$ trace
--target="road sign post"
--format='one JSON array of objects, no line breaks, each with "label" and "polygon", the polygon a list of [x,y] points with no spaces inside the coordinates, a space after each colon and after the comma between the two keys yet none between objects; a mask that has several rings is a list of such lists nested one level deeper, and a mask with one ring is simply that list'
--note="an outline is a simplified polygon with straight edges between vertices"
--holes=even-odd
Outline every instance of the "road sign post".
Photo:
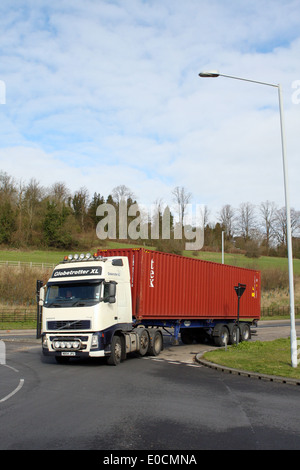
[{"label": "road sign post", "polygon": [[244,292],[246,288],[246,285],[244,284],[239,283],[238,286],[234,286],[238,299],[238,303],[237,318],[237,329],[236,340],[236,344],[240,343],[239,342],[239,337],[240,333],[239,324],[240,306],[240,299]]}]

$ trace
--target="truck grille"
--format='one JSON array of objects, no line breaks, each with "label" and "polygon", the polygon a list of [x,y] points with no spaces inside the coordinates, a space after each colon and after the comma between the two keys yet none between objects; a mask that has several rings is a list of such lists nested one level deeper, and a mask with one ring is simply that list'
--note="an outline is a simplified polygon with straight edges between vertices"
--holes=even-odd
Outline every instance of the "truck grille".
[{"label": "truck grille", "polygon": [[86,330],[91,328],[91,321],[89,320],[71,320],[65,321],[61,320],[63,321],[48,321],[47,324],[47,329],[51,331],[52,330]]}]

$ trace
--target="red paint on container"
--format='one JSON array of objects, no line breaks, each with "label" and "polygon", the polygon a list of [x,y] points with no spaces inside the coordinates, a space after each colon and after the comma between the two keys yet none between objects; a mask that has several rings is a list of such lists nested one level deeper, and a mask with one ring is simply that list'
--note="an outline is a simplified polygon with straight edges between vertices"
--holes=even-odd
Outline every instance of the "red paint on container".
[{"label": "red paint on container", "polygon": [[156,319],[160,320],[167,319],[237,319],[237,295],[234,288],[240,283],[246,285],[246,289],[240,300],[240,319],[260,319],[260,299],[261,295],[260,280],[260,271],[242,268],[155,251],[148,250],[142,249],[126,249],[98,250],[97,254],[104,257],[115,256],[128,256],[131,280],[133,317],[139,320],[146,319]]}]

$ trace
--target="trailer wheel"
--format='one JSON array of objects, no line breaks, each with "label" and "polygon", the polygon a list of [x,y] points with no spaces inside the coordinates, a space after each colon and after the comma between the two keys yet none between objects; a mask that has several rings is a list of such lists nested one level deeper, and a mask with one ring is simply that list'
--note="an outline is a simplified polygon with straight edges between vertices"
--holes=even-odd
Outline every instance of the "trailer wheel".
[{"label": "trailer wheel", "polygon": [[121,340],[119,336],[114,336],[112,340],[111,347],[111,355],[108,357],[107,362],[108,365],[112,365],[116,366],[117,365],[121,362],[122,354],[122,347]]},{"label": "trailer wheel", "polygon": [[229,340],[229,332],[228,328],[224,325],[220,328],[220,334],[216,336],[214,336],[214,342],[216,346],[219,346],[222,347],[226,345],[224,344],[228,344]]},{"label": "trailer wheel", "polygon": [[233,325],[230,329],[229,340],[229,344],[236,344],[237,340],[238,329],[236,325]]},{"label": "trailer wheel", "polygon": [[247,341],[251,339],[251,333],[250,326],[246,323],[244,323],[240,325],[240,341]]},{"label": "trailer wheel", "polygon": [[163,348],[163,340],[161,332],[157,330],[153,334],[153,339],[150,341],[148,353],[152,356],[156,356],[159,355]]}]

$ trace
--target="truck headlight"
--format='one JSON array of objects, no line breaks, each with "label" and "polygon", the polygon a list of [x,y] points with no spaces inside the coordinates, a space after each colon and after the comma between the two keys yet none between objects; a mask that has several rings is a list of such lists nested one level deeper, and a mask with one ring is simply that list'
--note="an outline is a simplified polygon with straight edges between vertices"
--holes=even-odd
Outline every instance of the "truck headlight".
[{"label": "truck headlight", "polygon": [[99,347],[99,339],[98,335],[93,334],[95,335],[92,336],[91,347],[93,349],[95,349]]}]

